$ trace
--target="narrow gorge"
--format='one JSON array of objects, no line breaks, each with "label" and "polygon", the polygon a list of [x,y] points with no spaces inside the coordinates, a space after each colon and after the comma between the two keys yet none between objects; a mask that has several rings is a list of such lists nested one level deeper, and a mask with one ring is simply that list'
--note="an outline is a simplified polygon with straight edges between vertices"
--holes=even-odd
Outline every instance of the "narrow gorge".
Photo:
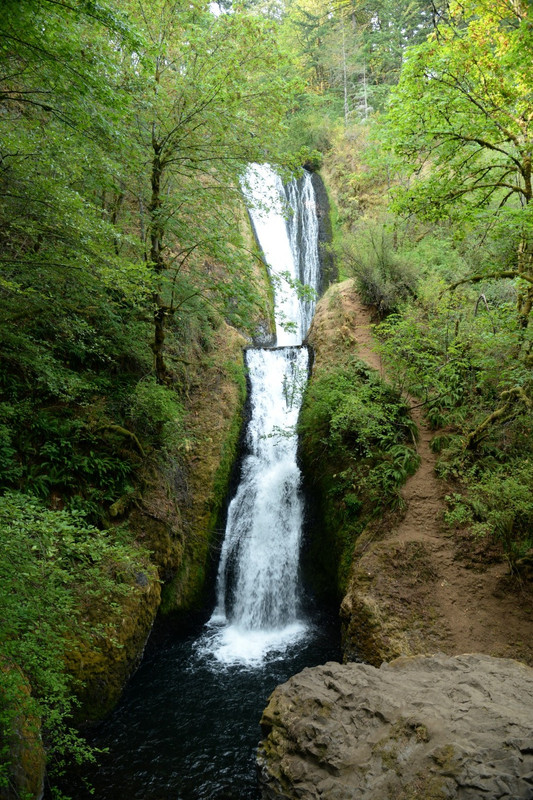
[{"label": "narrow gorge", "polygon": [[[214,608],[204,626],[185,637],[170,636],[149,650],[139,669],[129,683],[115,712],[91,735],[91,744],[109,750],[89,777],[100,800],[126,796],[140,800],[159,800],[162,796],[198,800],[221,798],[259,798],[254,764],[261,712],[273,687],[302,668],[340,656],[338,621],[312,603],[302,580],[300,559],[305,511],[297,453],[296,424],[309,369],[308,348],[302,344],[312,318],[320,281],[319,229],[312,177],[308,172],[285,188],[271,167],[257,165],[247,171],[245,191],[253,226],[274,283],[276,335],[267,346],[248,347],[244,354],[248,377],[247,421],[237,485],[229,506],[220,552]],[[85,797],[83,787],[75,785],[76,797]],[[307,284],[303,296],[298,282]]]}]

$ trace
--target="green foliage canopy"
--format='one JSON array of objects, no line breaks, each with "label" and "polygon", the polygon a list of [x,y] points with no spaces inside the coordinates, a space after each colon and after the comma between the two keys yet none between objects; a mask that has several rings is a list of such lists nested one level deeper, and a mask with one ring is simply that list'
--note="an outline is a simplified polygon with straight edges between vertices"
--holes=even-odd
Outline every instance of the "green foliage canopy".
[{"label": "green foliage canopy", "polygon": [[533,238],[531,157],[533,144],[532,135],[533,41],[530,5],[512,0],[470,0],[466,3],[451,3],[449,13],[426,42],[409,50],[398,87],[393,91],[389,116],[389,134],[391,145],[409,164],[414,179],[406,189],[400,192],[397,207],[433,220],[451,217],[456,219],[482,221],[495,228],[498,235],[513,239],[516,243],[515,260],[503,268],[486,263],[479,279],[492,275],[499,277],[519,277],[522,284],[518,308],[523,324],[527,324],[533,301]]},{"label": "green foliage canopy", "polygon": [[[74,742],[67,726],[75,692],[62,666],[73,621],[83,628],[83,613],[96,599],[114,600],[138,555],[114,528],[113,536],[92,526],[78,509],[89,511],[91,522],[105,523],[109,506],[135,489],[145,451],[170,449],[176,461],[183,448],[183,403],[179,393],[190,337],[193,354],[207,350],[213,330],[224,318],[242,327],[250,326],[259,301],[252,264],[259,254],[246,252],[239,178],[248,160],[281,162],[278,135],[296,83],[287,53],[278,45],[275,20],[242,8],[216,18],[203,3],[90,0],[4,0],[0,17],[0,452],[0,523],[5,553],[1,562],[0,662],[28,679],[48,744],[59,754],[62,739]],[[16,698],[2,670],[0,692],[7,691],[2,733],[7,734]],[[63,509],[51,512],[35,498]],[[163,369],[153,362],[159,346]]]},{"label": "green foliage canopy", "polygon": [[[74,710],[73,685],[64,665],[65,652],[75,638],[90,642],[96,634],[107,635],[104,627],[96,629],[86,613],[92,602],[117,603],[122,595],[130,591],[134,575],[145,564],[146,554],[132,545],[125,536],[103,532],[88,524],[81,512],[51,511],[38,501],[20,493],[8,492],[0,498],[0,534],[3,545],[0,564],[0,663],[21,671],[32,685],[31,712],[36,720],[42,718],[44,742],[48,749],[51,768],[60,767],[66,758],[80,761],[91,757],[91,751],[73,728],[71,717]],[[2,669],[0,692],[0,789],[9,786],[11,727],[19,709],[18,686],[8,678],[10,673]]]},{"label": "green foliage canopy", "polygon": [[[132,133],[138,149],[142,182],[138,204],[147,212],[142,224],[146,263],[157,278],[152,297],[155,331],[153,347],[158,381],[163,383],[169,380],[164,351],[167,324],[185,312],[193,299],[199,295],[222,310],[227,318],[240,325],[245,324],[257,302],[249,254],[243,248],[242,232],[239,226],[242,205],[239,180],[248,161],[280,162],[279,145],[283,119],[291,102],[295,82],[287,52],[278,45],[275,22],[261,15],[238,8],[215,18],[202,4],[183,4],[161,0],[156,3],[130,2],[130,14],[143,33],[146,43],[140,56],[143,64],[142,81],[135,99],[135,123]],[[213,262],[225,263],[224,278]],[[134,59],[129,70],[138,71],[137,63]]]}]

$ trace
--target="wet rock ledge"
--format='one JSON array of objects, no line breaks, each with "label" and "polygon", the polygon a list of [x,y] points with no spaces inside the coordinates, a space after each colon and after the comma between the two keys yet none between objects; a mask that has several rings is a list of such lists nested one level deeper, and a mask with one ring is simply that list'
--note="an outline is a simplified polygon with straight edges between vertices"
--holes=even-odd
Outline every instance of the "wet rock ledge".
[{"label": "wet rock ledge", "polygon": [[257,753],[263,800],[446,800],[457,797],[461,800],[533,799],[533,669],[515,661],[482,655],[434,656],[401,657],[380,667],[354,663],[343,665],[331,663],[303,671],[275,690],[261,720],[264,738]]}]

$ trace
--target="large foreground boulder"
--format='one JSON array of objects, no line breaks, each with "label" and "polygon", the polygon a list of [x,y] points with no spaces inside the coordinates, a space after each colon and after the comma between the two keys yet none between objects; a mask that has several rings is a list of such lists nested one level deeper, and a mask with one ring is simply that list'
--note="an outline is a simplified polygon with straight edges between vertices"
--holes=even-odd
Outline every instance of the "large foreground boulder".
[{"label": "large foreground boulder", "polygon": [[481,655],[435,656],[401,657],[378,668],[365,664],[329,664],[304,670],[274,691],[261,722],[264,738],[257,753],[263,800],[315,800],[446,800],[453,797],[462,800],[533,799],[533,669],[518,662]]}]

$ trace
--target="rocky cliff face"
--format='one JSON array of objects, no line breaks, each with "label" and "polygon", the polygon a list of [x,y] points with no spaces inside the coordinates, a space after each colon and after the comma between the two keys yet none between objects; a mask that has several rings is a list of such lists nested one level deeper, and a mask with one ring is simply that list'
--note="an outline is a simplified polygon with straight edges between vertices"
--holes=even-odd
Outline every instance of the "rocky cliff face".
[{"label": "rocky cliff face", "polygon": [[[146,513],[142,522],[149,528],[154,520],[159,520],[159,530],[155,538],[156,542],[170,542],[170,556],[163,567],[162,577],[164,581],[161,609],[163,614],[175,613],[179,615],[200,609],[204,605],[206,594],[206,578],[209,574],[214,540],[217,534],[216,528],[226,501],[232,471],[237,455],[242,424],[246,390],[243,350],[246,341],[236,330],[224,324],[216,333],[212,362],[199,372],[189,394],[187,426],[190,438],[184,469],[174,475],[167,486],[154,486],[149,496],[144,498]],[[162,525],[167,527],[168,535],[161,537]]]},{"label": "rocky cliff face", "polygon": [[101,602],[91,605],[88,611],[94,624],[94,631],[90,639],[76,639],[74,631],[71,647],[67,651],[65,659],[67,670],[78,682],[77,694],[80,705],[77,715],[77,722],[84,723],[98,721],[110,711],[116,703],[127,680],[139,664],[160,602],[160,586],[157,571],[153,565],[146,563],[145,568],[128,576],[129,591],[112,604],[104,606]]},{"label": "rocky cliff face", "polygon": [[303,671],[275,690],[261,720],[264,738],[257,753],[263,800],[452,800],[504,800],[524,800],[533,798],[533,751],[531,733],[533,714],[533,669],[518,662],[481,655],[443,656],[401,658],[377,668],[364,664],[330,664]]},{"label": "rocky cliff face", "polygon": [[[132,591],[119,599],[117,607],[91,606],[88,611],[96,631],[92,642],[78,641],[74,633],[67,657],[67,670],[78,680],[79,722],[96,722],[110,711],[116,703],[126,682],[139,663],[158,610],[168,613],[184,614],[199,607],[204,599],[205,581],[216,525],[226,494],[241,427],[244,386],[242,350],[244,339],[232,328],[223,324],[216,334],[214,354],[211,367],[203,369],[202,378],[191,389],[189,395],[189,418],[190,444],[184,459],[173,461],[171,454],[147,465],[144,477],[144,486],[126,520],[136,538],[151,554],[151,563],[146,563],[143,571],[131,576]],[[96,633],[103,627],[107,632],[106,636]]]},{"label": "rocky cliff face", "polygon": [[332,240],[332,226],[330,214],[330,204],[328,194],[322,177],[317,173],[313,171],[312,178],[312,182],[315,194],[318,225],[319,256],[321,269],[321,280],[318,294],[322,294],[333,282],[338,279],[338,275],[332,250],[328,246]]}]

